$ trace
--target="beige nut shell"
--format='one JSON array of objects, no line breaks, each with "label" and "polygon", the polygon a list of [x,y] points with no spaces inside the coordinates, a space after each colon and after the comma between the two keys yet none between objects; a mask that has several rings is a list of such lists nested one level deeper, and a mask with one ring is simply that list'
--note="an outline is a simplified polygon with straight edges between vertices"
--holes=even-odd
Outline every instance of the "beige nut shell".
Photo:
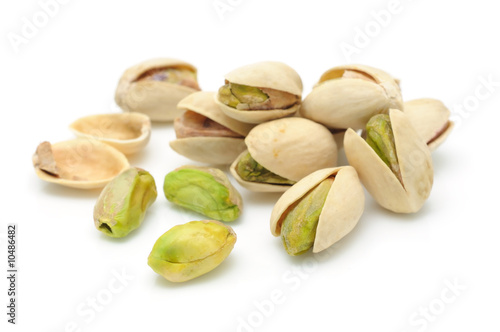
[{"label": "beige nut shell", "polygon": [[348,129],[345,135],[344,148],[349,164],[357,170],[361,181],[367,190],[380,205],[389,210],[399,213],[414,213],[421,209],[425,201],[429,197],[433,182],[433,168],[430,151],[425,143],[415,130],[407,116],[402,111],[390,109],[389,113],[395,140],[396,153],[398,158],[403,184],[397,178],[390,169],[367,143],[354,130]]},{"label": "beige nut shell", "polygon": [[357,224],[364,210],[365,200],[363,188],[359,180],[356,170],[350,166],[322,169],[312,173],[298,182],[285,192],[279,199],[275,205],[271,214],[270,222],[271,232],[274,236],[280,236],[282,223],[286,215],[285,214],[289,208],[311,190],[328,177],[335,176],[335,178],[328,194],[319,218],[313,249],[314,254],[329,247],[349,233]]},{"label": "beige nut shell", "polygon": [[[397,80],[380,69],[362,65],[345,65],[330,69],[322,75],[318,83],[304,100],[300,112],[302,116],[323,124],[331,129],[340,129],[345,128],[362,129],[373,115],[387,112],[389,108],[403,109],[403,103],[400,89]],[[374,82],[361,79],[335,79],[341,77],[345,70],[358,71],[370,77]]]},{"label": "beige nut shell", "polygon": [[260,124],[253,128],[247,136],[245,142],[252,157],[261,165],[272,172],[284,178],[296,181],[319,169],[337,166],[337,147],[333,136],[327,128],[322,125],[307,119],[296,117],[275,120]]},{"label": "beige nut shell", "polygon": [[184,86],[167,82],[151,81],[136,81],[143,73],[154,68],[171,67],[179,67],[188,69],[196,73],[197,69],[192,65],[186,62],[180,60],[169,58],[155,58],[140,63],[126,70],[119,81],[115,94],[115,101],[124,111],[131,112],[139,112],[148,115],[152,121],[172,121],[183,112],[177,108],[178,102],[187,96],[197,90]]},{"label": "beige nut shell", "polygon": [[[188,137],[174,140],[169,143],[171,148],[178,153],[190,159],[201,162],[211,164],[231,164],[242,151],[246,150],[246,146],[244,142],[244,138],[218,137]],[[179,102],[178,108],[182,110],[189,110],[200,114],[226,127],[245,137],[254,126],[250,124],[240,122],[224,114],[217,105],[214,100],[214,92],[201,91],[191,94]]]},{"label": "beige nut shell", "polygon": [[80,138],[56,143],[51,145],[52,155],[56,165],[59,170],[59,177],[54,176],[40,169],[41,159],[36,151],[32,159],[36,174],[41,179],[45,181],[75,188],[85,189],[102,188],[116,176],[130,167],[129,163],[124,154],[111,146],[100,141],[91,139]]},{"label": "beige nut shell", "polygon": [[444,142],[451,132],[454,126],[453,122],[449,121],[450,113],[448,108],[440,101],[436,99],[425,98],[406,101],[404,104],[404,111],[410,120],[415,129],[428,145],[429,149],[433,151]]},{"label": "beige nut shell", "polygon": [[[301,99],[303,87],[301,78],[295,70],[284,63],[272,61],[265,61],[243,66],[236,69],[225,75],[226,81],[233,83],[263,88],[268,88],[287,92],[297,96]],[[300,108],[300,104],[291,107],[287,109],[260,110],[239,110],[228,106],[220,102],[215,94],[216,102],[225,114],[239,121],[256,124],[275,119],[293,115]]]},{"label": "beige nut shell", "polygon": [[86,138],[96,139],[112,146],[125,154],[132,154],[141,150],[146,146],[150,139],[151,131],[151,122],[148,116],[144,114],[135,112],[122,113],[100,114],[83,117],[73,122],[70,126],[70,128],[76,136]]}]

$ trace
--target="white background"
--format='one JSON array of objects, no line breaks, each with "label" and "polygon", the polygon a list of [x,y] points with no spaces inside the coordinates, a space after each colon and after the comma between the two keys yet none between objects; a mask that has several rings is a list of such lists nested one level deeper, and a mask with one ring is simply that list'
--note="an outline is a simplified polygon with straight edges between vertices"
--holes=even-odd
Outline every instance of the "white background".
[{"label": "white background", "polygon": [[[500,248],[498,156],[500,83],[499,19],[491,0],[461,1],[407,0],[345,1],[306,1],[221,0],[232,9],[218,14],[213,0],[193,1],[66,1],[44,23],[41,5],[36,1],[2,1],[0,8],[1,191],[0,266],[6,275],[6,223],[18,223],[18,326],[6,324],[7,280],[3,276],[0,283],[1,325],[12,331],[250,331],[495,331],[499,329],[500,292],[498,263]],[[365,211],[356,229],[326,254],[289,257],[269,230],[269,215],[279,195],[251,193],[238,186],[246,206],[240,219],[232,224],[239,238],[229,258],[213,272],[185,284],[171,284],[154,273],[145,262],[156,239],[172,226],[204,217],[173,206],[163,196],[162,187],[164,174],[191,161],[174,153],[167,143],[175,137],[171,124],[154,124],[151,142],[142,153],[130,158],[132,164],[149,170],[155,178],[160,193],[141,228],[123,240],[109,239],[94,229],[91,211],[100,191],[80,191],[42,182],[35,175],[30,160],[37,145],[44,140],[55,142],[73,138],[67,125],[85,115],[120,111],[114,103],[114,89],[124,69],[145,59],[162,56],[181,58],[198,66],[200,86],[205,90],[216,90],[223,82],[223,74],[239,66],[262,60],[283,61],[296,69],[303,79],[305,97],[324,70],[348,62],[376,66],[400,78],[404,99],[427,97],[441,99],[450,109],[458,126],[446,143],[433,154],[435,177],[432,195],[420,213],[400,216],[381,209],[368,195]],[[10,40],[15,35],[23,39],[23,26],[35,17],[40,28],[16,47]],[[357,51],[349,56],[341,50],[349,44]],[[90,309],[91,298],[98,298],[98,309]],[[120,288],[108,299],[110,285]],[[124,274],[128,279],[120,283],[115,274]],[[389,9],[394,12],[389,16],[375,15]],[[368,29],[369,37],[360,36]]]}]

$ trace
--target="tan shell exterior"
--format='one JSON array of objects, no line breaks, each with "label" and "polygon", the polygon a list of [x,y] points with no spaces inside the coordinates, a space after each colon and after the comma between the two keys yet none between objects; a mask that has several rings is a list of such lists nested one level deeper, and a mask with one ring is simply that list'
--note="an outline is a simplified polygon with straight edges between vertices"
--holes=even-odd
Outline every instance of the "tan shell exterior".
[{"label": "tan shell exterior", "polygon": [[256,192],[284,192],[292,187],[289,185],[280,185],[261,183],[247,181],[241,178],[236,171],[236,167],[239,161],[242,157],[248,153],[248,150],[243,151],[233,162],[230,167],[230,172],[237,182],[243,187],[248,190]]},{"label": "tan shell exterior", "polygon": [[39,159],[36,152],[33,157],[33,163],[37,176],[42,180],[70,187],[84,189],[102,188],[116,176],[130,167],[129,163],[124,154],[111,146],[96,140],[79,138],[72,140],[56,143],[51,145],[54,159],[60,171],[60,177],[53,176],[43,171],[39,168]]},{"label": "tan shell exterior", "polygon": [[[240,67],[225,75],[225,78],[228,82],[256,87],[269,88],[286,92],[299,96],[301,99],[303,87],[301,78],[295,70],[289,66],[280,62],[267,61],[265,62],[260,62]],[[263,110],[264,111],[253,110],[249,111],[236,109],[228,106],[222,103],[218,100],[216,94],[215,98],[218,105],[225,114],[239,121],[256,124],[292,115],[298,111],[300,104],[287,109]]]},{"label": "tan shell exterior", "polygon": [[193,65],[180,60],[168,58],[157,58],[142,62],[126,70],[119,81],[115,94],[115,101],[124,111],[131,112],[139,112],[148,115],[152,121],[171,121],[181,114],[181,110],[177,109],[177,104],[184,98],[197,90],[188,87],[166,82],[146,81],[133,82],[143,73],[154,68],[167,67],[184,67],[191,70],[196,73],[197,71]]},{"label": "tan shell exterior", "polygon": [[151,131],[151,122],[148,116],[144,114],[135,112],[127,113],[100,114],[83,117],[70,124],[70,128],[76,136],[86,138],[96,139],[112,146],[125,154],[132,154],[141,150],[146,146],[150,139]]},{"label": "tan shell exterior", "polygon": [[240,138],[218,137],[190,137],[173,140],[169,143],[170,147],[179,154],[196,161],[209,164],[218,165],[229,165],[236,159],[241,152],[246,150],[244,139]]},{"label": "tan shell exterior", "polygon": [[[170,147],[178,153],[192,160],[210,164],[223,164],[228,165],[232,163],[240,153],[246,150],[246,146],[243,138],[217,137],[189,137],[187,138],[180,138],[170,142]],[[247,123],[243,123],[225,115],[214,101],[214,92],[199,91],[192,94],[183,99],[178,105],[178,108],[182,110],[190,110],[205,116],[216,122],[221,124],[239,134],[245,137],[254,126]]]},{"label": "tan shell exterior", "polygon": [[275,205],[272,212],[270,221],[271,233],[275,236],[280,236],[282,223],[290,206],[296,202],[325,179],[331,176],[335,176],[335,178],[326,199],[325,204],[319,218],[313,250],[314,254],[326,249],[349,233],[357,224],[364,210],[365,201],[364,192],[355,169],[349,165],[341,167],[322,169],[315,172],[302,179],[294,185],[281,196]]},{"label": "tan shell exterior", "polygon": [[[403,110],[403,103],[398,82],[390,75],[376,68],[360,65],[346,65],[333,68],[323,74],[318,83],[304,100],[300,112],[302,116],[323,124],[331,129],[340,129],[344,128],[363,129],[370,118],[375,114],[387,112],[389,108]],[[359,71],[371,77],[376,83],[360,79],[334,79],[341,77],[345,70]]]},{"label": "tan shell exterior", "polygon": [[307,119],[296,117],[273,120],[269,122],[263,123],[253,128],[247,136],[245,142],[251,155],[257,162],[270,171],[290,180],[297,181],[319,169],[336,166],[337,158],[337,147],[333,136],[327,128],[322,125]]},{"label": "tan shell exterior", "polygon": [[348,129],[345,136],[344,147],[349,164],[357,170],[361,181],[367,190],[380,205],[389,210],[399,213],[413,213],[419,211],[430,194],[433,182],[433,169],[430,151],[425,143],[416,132],[407,116],[399,110],[389,110],[395,141],[396,150],[404,187],[386,164],[382,161],[371,147],[357,134],[352,129]]},{"label": "tan shell exterior", "polygon": [[[428,98],[422,98],[408,101],[404,103],[405,112],[415,129],[428,145],[433,152],[438,146],[444,142],[451,132],[453,128],[453,122],[449,121],[450,113],[449,109],[439,100]],[[446,130],[442,131],[445,126]]]}]

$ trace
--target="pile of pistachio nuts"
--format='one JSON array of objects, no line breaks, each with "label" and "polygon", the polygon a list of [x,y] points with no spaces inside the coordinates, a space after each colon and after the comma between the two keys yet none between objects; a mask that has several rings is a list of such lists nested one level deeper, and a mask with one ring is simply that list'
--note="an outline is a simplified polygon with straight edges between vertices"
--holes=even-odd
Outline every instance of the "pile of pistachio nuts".
[{"label": "pile of pistachio nuts", "polygon": [[[162,184],[165,198],[170,202],[209,218],[175,226],[158,238],[148,258],[148,264],[156,273],[173,282],[183,282],[207,273],[223,262],[235,246],[236,234],[228,224],[240,217],[243,207],[242,197],[220,166],[229,166],[230,175],[247,191],[282,193],[270,215],[271,235],[280,236],[287,254],[294,256],[310,251],[320,252],[341,239],[355,227],[363,213],[365,204],[364,187],[379,205],[395,213],[417,213],[429,197],[433,182],[432,152],[446,139],[453,127],[448,109],[437,99],[419,99],[404,102],[398,80],[382,70],[362,65],[344,65],[327,70],[304,99],[302,80],[294,69],[281,62],[260,62],[240,67],[225,75],[217,92],[201,91],[197,81],[197,67],[183,61],[169,58],[157,58],[140,63],[126,70],[119,81],[114,99],[124,113],[93,115],[78,119],[69,126],[78,138],[58,143],[41,142],[33,156],[35,172],[42,180],[77,188],[103,188],[94,207],[94,223],[97,230],[110,237],[124,237],[142,224],[148,208],[158,198],[155,180],[145,169],[130,166],[127,157],[147,146],[151,133],[151,121],[173,121],[176,137],[170,144],[172,150],[205,166],[185,165],[167,173]],[[337,166],[339,155],[344,153],[349,165]]]}]

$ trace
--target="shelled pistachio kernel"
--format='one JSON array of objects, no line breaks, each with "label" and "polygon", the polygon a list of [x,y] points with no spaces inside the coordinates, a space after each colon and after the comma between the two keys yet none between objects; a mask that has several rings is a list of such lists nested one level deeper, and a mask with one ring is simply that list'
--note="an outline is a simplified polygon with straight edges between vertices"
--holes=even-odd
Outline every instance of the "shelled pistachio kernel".
[{"label": "shelled pistachio kernel", "polygon": [[236,241],[236,235],[232,228],[217,221],[211,220],[204,220],[202,221],[192,221],[185,224],[175,226],[162,235],[156,242],[148,258],[148,264],[154,271],[168,280],[174,282],[184,282],[200,276],[214,269],[225,260],[232,250]]}]

